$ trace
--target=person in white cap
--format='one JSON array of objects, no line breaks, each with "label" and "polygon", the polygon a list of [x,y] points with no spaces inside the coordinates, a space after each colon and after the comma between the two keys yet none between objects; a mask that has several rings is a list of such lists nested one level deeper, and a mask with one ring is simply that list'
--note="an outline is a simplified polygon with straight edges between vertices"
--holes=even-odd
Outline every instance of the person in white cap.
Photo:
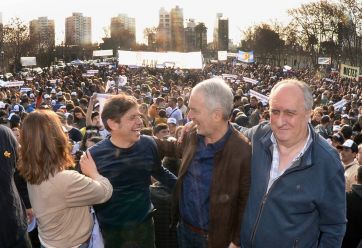
[{"label": "person in white cap", "polygon": [[358,152],[358,147],[356,143],[352,140],[351,139],[347,139],[342,145],[336,147],[339,149],[340,157],[345,170],[345,173],[344,173],[346,181],[346,192],[352,191],[351,190],[352,184],[356,183],[355,175],[356,176],[359,165],[360,166],[357,160],[356,161],[356,156]]},{"label": "person in white cap", "polygon": [[170,134],[173,137],[177,136],[176,135],[176,129],[178,125],[177,126],[177,122],[175,118],[168,118],[167,120],[167,124],[169,128]]}]

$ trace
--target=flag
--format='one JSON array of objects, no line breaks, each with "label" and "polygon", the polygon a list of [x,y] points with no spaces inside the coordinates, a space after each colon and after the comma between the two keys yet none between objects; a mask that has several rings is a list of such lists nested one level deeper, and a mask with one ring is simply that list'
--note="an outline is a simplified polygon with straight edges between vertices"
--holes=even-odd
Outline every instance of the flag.
[{"label": "flag", "polygon": [[253,63],[254,61],[254,52],[252,51],[249,52],[239,51],[237,57],[239,61],[247,63]]}]

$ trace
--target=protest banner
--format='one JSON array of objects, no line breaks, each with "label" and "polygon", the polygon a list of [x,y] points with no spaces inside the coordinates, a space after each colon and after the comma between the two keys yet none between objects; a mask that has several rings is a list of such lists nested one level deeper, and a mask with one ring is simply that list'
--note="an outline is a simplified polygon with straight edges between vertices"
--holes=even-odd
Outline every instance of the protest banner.
[{"label": "protest banner", "polygon": [[113,50],[94,50],[93,53],[93,57],[102,57],[113,56]]},{"label": "protest banner", "polygon": [[26,67],[27,66],[35,66],[36,64],[36,57],[22,57],[20,58],[22,66]]},{"label": "protest banner", "polygon": [[5,86],[2,87],[9,87],[7,88],[12,87],[19,87],[24,85],[24,81],[13,81],[9,82],[6,82]]},{"label": "protest banner", "polygon": [[340,71],[340,75],[343,77],[345,77],[358,80],[359,74],[359,67],[355,67],[343,64],[341,64]]},{"label": "protest banner", "polygon": [[338,110],[344,107],[347,102],[345,99],[343,99],[333,105],[335,110]]},{"label": "protest banner", "polygon": [[329,57],[318,57],[318,64],[323,65],[327,65],[331,64],[331,58]]},{"label": "protest banner", "polygon": [[218,51],[218,60],[221,61],[226,61],[227,59],[227,51]]},{"label": "protest banner", "polygon": [[269,102],[269,97],[259,93],[253,90],[250,90],[249,92],[250,96],[254,96],[265,105]]},{"label": "protest banner", "polygon": [[163,53],[159,52],[150,52],[132,51],[128,51],[118,50],[118,60],[120,65],[125,65],[147,67],[169,67],[170,65],[173,67],[183,69],[203,69],[203,58],[201,52],[190,52],[186,53],[176,52],[167,52]]},{"label": "protest banner", "polygon": [[246,77],[243,77],[244,82],[248,82],[254,85],[259,83],[259,81],[257,81],[257,80]]}]

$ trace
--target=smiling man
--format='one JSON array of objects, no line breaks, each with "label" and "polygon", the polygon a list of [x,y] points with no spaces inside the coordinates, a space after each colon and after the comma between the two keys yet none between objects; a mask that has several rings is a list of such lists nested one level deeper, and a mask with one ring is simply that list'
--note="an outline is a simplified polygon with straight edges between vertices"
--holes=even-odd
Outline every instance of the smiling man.
[{"label": "smiling man", "polygon": [[185,135],[181,143],[163,141],[157,140],[161,155],[172,156],[182,158],[174,198],[174,221],[178,220],[178,242],[180,248],[211,248],[240,247],[240,223],[245,208],[250,182],[250,164],[251,148],[246,138],[232,127],[228,121],[233,107],[233,95],[231,89],[222,79],[213,78],[201,82],[193,88],[190,96],[188,117],[196,125],[196,129]]},{"label": "smiling man", "polygon": [[104,106],[101,116],[105,127],[110,133],[110,137],[100,142],[90,149],[90,153],[96,164],[98,170],[101,175],[109,179],[114,189],[111,199],[106,203],[95,206],[96,214],[102,231],[105,247],[109,248],[114,247],[154,247],[154,229],[151,213],[153,209],[150,199],[149,185],[151,184],[151,176],[152,176],[167,186],[172,189],[176,181],[176,177],[161,165],[161,161],[158,155],[156,143],[150,136],[140,136],[142,124],[141,114],[138,110],[137,100],[133,97],[125,95],[117,95],[107,100]]},{"label": "smiling man", "polygon": [[295,80],[285,80],[276,84],[271,91],[269,100],[270,108],[270,124],[264,123],[243,132],[252,142],[251,185],[249,196],[241,228],[241,247],[247,248],[252,247],[340,247],[346,229],[346,203],[344,189],[344,170],[337,153],[322,137],[316,134],[309,122],[310,115],[313,104],[313,97],[309,88],[305,83]]}]

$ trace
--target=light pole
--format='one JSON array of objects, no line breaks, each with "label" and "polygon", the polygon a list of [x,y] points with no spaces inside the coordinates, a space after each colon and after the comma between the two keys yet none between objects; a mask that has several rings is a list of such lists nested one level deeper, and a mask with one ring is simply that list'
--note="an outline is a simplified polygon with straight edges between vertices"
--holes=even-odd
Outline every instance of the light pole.
[{"label": "light pole", "polygon": [[1,65],[0,70],[1,68],[1,72],[5,73],[4,66],[4,52],[3,49],[0,53]]}]

